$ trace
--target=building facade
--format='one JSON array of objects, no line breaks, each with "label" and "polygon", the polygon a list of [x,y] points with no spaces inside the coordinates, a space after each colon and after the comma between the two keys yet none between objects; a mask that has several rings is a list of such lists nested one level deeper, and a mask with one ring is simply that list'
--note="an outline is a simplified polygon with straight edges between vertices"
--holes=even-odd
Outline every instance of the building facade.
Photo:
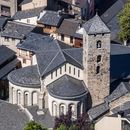
[{"label": "building facade", "polygon": [[3,16],[11,17],[12,16],[17,12],[17,0],[0,0],[0,15]]},{"label": "building facade", "polygon": [[[10,84],[9,91],[10,95],[9,99],[10,103],[15,104],[20,104],[24,106],[29,106],[38,105],[40,109],[44,109],[48,108],[52,116],[58,116],[63,113],[65,114],[68,110],[70,106],[71,107],[73,115],[76,119],[78,115],[79,115],[87,111],[89,105],[88,102],[88,95],[91,95],[92,100],[92,104],[93,105],[103,102],[103,98],[108,95],[109,75],[109,70],[108,72],[109,64],[109,59],[110,49],[109,45],[110,37],[109,30],[97,15],[92,19],[92,22],[87,22],[84,27],[84,32],[85,30],[84,37],[84,44],[83,48],[73,48],[68,45],[63,45],[52,37],[46,37],[37,39],[29,40],[28,39],[26,43],[18,45],[19,47],[32,52],[36,58],[36,62],[32,66],[28,66],[24,68],[11,72],[8,77]],[[95,22],[96,20],[99,26],[98,26],[96,31],[90,35],[86,29],[86,27],[94,27],[96,24],[90,24]],[[94,61],[97,63],[97,59],[98,55],[101,55],[101,58],[98,64],[100,65],[101,69],[97,70],[99,72],[95,74],[96,68]],[[97,45],[98,40],[102,40],[99,44],[100,48],[96,48],[96,43]],[[93,45],[91,40],[94,36],[95,38]],[[103,24],[103,30],[98,29]],[[104,62],[106,62],[106,66],[102,67]],[[96,90],[92,89],[93,87],[97,88]],[[91,45],[94,47],[86,47]],[[91,51],[96,53],[91,54]],[[93,70],[93,73],[89,72]],[[101,80],[103,77],[104,81]]]}]

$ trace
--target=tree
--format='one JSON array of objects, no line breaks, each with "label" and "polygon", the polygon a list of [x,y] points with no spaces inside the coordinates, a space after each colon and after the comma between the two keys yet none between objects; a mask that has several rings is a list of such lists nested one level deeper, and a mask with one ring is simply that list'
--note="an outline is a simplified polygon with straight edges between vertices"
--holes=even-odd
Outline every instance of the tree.
[{"label": "tree", "polygon": [[62,124],[59,126],[60,127],[55,130],[68,130],[67,126],[66,126],[63,124]]},{"label": "tree", "polygon": [[71,125],[69,129],[70,130],[79,130],[77,126],[75,125]]},{"label": "tree", "polygon": [[61,125],[67,126],[66,129],[64,127],[65,130],[67,129],[68,130],[90,130],[91,124],[91,123],[87,114],[88,113],[84,114],[83,114],[79,116],[78,117],[76,120],[72,120],[72,113],[70,108],[66,115],[62,114],[60,117],[56,117],[55,119],[55,123],[54,130],[62,130],[61,127]]},{"label": "tree", "polygon": [[24,129],[25,130],[49,130],[46,128],[44,128],[39,124],[34,121],[31,121],[27,123]]},{"label": "tree", "polygon": [[125,45],[126,43],[127,45],[127,41],[130,40],[130,0],[128,0],[128,1],[125,5],[123,10],[119,13],[118,19],[119,19],[120,30],[119,34],[119,38],[122,42],[123,40]]}]

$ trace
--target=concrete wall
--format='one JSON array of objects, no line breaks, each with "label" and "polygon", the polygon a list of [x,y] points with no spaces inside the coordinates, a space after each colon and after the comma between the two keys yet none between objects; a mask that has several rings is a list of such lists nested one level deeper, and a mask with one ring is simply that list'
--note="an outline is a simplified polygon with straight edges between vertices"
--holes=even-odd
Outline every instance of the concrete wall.
[{"label": "concrete wall", "polygon": [[103,117],[102,119],[95,124],[95,130],[122,130],[121,127],[121,120],[123,120],[119,117]]}]

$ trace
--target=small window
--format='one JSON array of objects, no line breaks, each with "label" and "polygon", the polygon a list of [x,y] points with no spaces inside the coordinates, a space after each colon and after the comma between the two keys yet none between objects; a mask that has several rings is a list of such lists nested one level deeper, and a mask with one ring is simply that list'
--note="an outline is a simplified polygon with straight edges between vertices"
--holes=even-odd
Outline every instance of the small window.
[{"label": "small window", "polygon": [[70,36],[70,43],[73,43],[73,38],[74,37]]},{"label": "small window", "polygon": [[75,67],[74,69],[74,76],[75,74]]},{"label": "small window", "polygon": [[65,65],[65,73],[66,71],[66,63]]},{"label": "small window", "polygon": [[96,70],[96,74],[98,74],[100,71],[100,66],[97,66]]},{"label": "small window", "polygon": [[98,55],[97,58],[97,63],[101,61],[101,55]]},{"label": "small window", "polygon": [[27,23],[30,23],[30,19],[27,19]]},{"label": "small window", "polygon": [[97,48],[101,48],[101,41],[99,41],[101,40],[97,41]]},{"label": "small window", "polygon": [[62,68],[60,66],[60,74],[62,74]]},{"label": "small window", "polygon": [[23,59],[23,63],[26,63],[26,59]]},{"label": "small window", "polygon": [[78,70],[78,77],[80,77],[80,70]]},{"label": "small window", "polygon": [[9,38],[7,37],[5,37],[5,41],[8,42],[9,42]]},{"label": "small window", "polygon": [[65,35],[61,34],[61,40],[64,41],[64,36]]},{"label": "small window", "polygon": [[57,76],[57,69],[55,72],[56,78]]},{"label": "small window", "polygon": [[69,73],[71,73],[71,67],[69,67]]}]

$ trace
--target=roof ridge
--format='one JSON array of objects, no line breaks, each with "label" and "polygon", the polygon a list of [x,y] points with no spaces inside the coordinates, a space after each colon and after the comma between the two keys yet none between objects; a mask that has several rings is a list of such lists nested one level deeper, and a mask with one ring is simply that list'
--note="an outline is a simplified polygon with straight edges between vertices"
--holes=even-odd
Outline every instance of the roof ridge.
[{"label": "roof ridge", "polygon": [[66,61],[66,60],[65,56],[64,56],[61,48],[58,42],[58,40],[55,40],[60,52],[61,52],[61,54],[64,60]]},{"label": "roof ridge", "polygon": [[58,51],[51,61],[43,72],[42,75],[42,77],[44,73],[48,68],[57,56],[59,53],[59,51]]},{"label": "roof ridge", "polygon": [[82,64],[71,56],[71,55],[66,52],[64,51],[66,50],[63,50],[65,54],[66,54],[76,62],[80,65],[82,66]]}]

